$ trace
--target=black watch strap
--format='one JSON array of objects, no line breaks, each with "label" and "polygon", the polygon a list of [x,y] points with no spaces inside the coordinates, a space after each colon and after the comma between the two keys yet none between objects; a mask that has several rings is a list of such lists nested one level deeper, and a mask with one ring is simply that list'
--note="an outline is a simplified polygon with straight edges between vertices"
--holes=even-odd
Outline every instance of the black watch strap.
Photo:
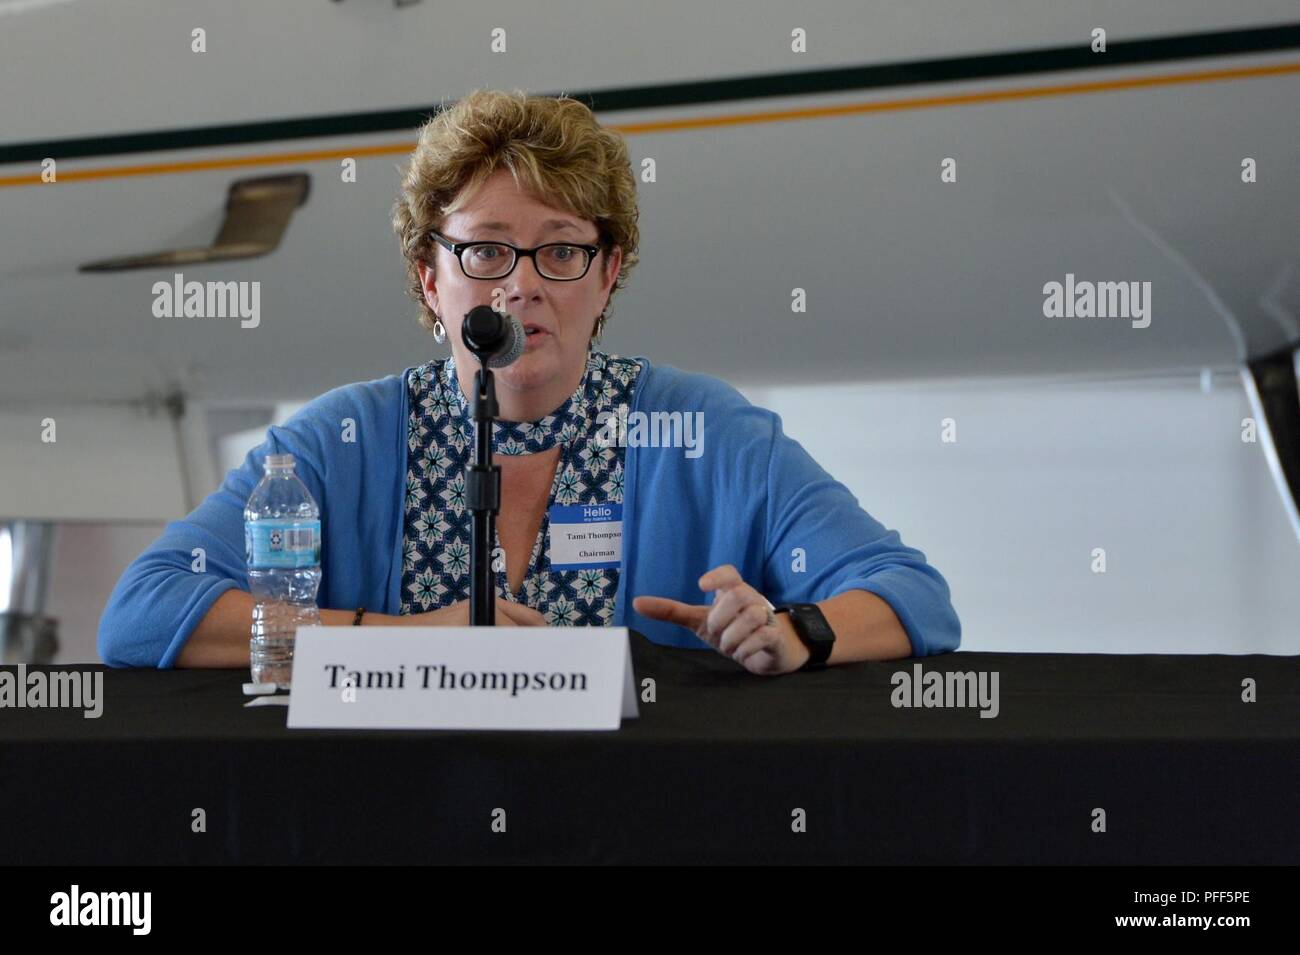
[{"label": "black watch strap", "polygon": [[792,625],[800,639],[810,651],[810,657],[800,670],[824,669],[833,647],[836,637],[817,604],[807,603],[785,605],[775,608],[774,613],[787,612],[790,616]]}]

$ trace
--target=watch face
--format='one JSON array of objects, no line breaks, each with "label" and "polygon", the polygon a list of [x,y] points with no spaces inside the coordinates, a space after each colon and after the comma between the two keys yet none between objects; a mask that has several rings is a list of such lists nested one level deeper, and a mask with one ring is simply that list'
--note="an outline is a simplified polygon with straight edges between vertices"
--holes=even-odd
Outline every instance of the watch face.
[{"label": "watch face", "polygon": [[832,644],[835,639],[834,635],[819,608],[814,604],[803,604],[792,607],[792,617],[798,631],[807,641],[818,644]]}]

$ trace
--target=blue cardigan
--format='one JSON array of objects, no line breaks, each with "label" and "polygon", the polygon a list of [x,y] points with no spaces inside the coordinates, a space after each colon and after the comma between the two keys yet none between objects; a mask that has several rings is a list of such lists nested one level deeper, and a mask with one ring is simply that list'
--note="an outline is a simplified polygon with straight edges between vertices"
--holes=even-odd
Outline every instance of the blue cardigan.
[{"label": "blue cardigan", "polygon": [[[630,411],[703,412],[703,454],[687,458],[685,448],[626,447],[623,560],[612,625],[634,628],[656,643],[703,649],[708,646],[686,628],[640,616],[631,607],[632,596],[657,594],[692,603],[710,602],[696,584],[704,572],[728,562],[775,604],[821,601],[852,588],[872,592],[888,602],[904,626],[916,657],[955,650],[961,631],[945,580],[924,557],[864,511],[847,488],[830,477],[795,440],[784,434],[778,414],[755,406],[724,381],[637,359],[643,365]],[[317,605],[335,609],[367,608],[387,615],[400,613],[407,445],[409,367],[403,374],[336,387],[310,402],[282,425],[269,427],[266,438],[189,516],[169,523],[159,538],[127,567],[104,608],[98,631],[98,650],[107,665],[171,668],[192,631],[223,592],[237,587],[247,592],[243,524],[243,507],[262,475],[262,458],[271,453],[293,453],[297,472],[321,507],[322,576]],[[355,441],[340,440],[348,418],[354,423]],[[196,548],[203,548],[206,567],[195,572]]]}]

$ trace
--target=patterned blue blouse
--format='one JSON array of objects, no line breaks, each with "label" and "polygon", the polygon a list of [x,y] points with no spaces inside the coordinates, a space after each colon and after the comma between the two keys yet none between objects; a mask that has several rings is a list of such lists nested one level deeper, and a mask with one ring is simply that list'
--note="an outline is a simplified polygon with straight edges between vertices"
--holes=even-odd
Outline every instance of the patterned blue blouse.
[{"label": "patterned blue blouse", "polygon": [[[521,602],[543,613],[550,625],[607,626],[612,618],[619,577],[618,566],[552,570],[548,551],[551,508],[556,505],[622,504],[624,447],[594,440],[604,427],[599,414],[629,409],[640,363],[601,352],[590,348],[585,373],[574,393],[553,413],[533,422],[495,422],[492,452],[501,455],[531,454],[562,446],[548,502],[519,594],[510,593],[503,560],[494,561],[497,594],[506,599]],[[408,464],[405,505],[402,614],[420,613],[469,599],[471,514],[466,505],[466,472],[472,461],[475,430],[468,403],[457,382],[453,357],[432,360],[412,370],[409,376]],[[500,554],[498,537],[494,539],[493,554]]]}]

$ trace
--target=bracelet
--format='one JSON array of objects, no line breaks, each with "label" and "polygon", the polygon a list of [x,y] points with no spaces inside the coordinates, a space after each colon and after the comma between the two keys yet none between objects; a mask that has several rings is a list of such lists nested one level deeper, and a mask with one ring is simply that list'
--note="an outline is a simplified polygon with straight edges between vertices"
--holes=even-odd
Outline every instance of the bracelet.
[{"label": "bracelet", "polygon": [[354,627],[355,626],[359,625],[365,612],[365,608],[362,606],[357,609],[353,622]]}]

